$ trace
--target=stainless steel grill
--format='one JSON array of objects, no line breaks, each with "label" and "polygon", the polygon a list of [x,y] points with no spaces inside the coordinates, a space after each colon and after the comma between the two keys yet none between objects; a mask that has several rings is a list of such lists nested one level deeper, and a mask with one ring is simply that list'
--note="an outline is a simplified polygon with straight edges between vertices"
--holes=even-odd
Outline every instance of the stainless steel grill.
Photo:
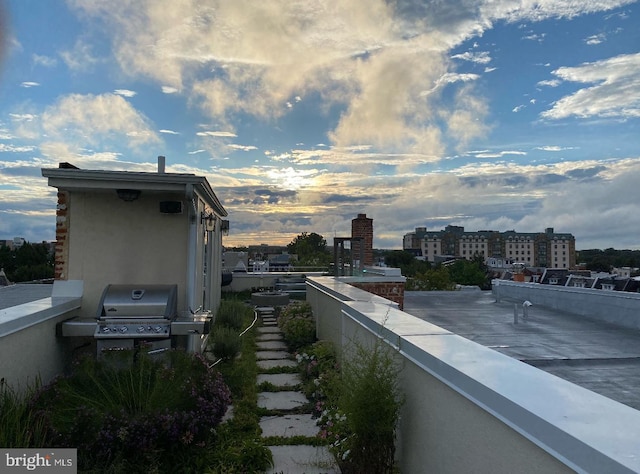
[{"label": "stainless steel grill", "polygon": [[200,351],[206,340],[206,336],[209,332],[212,318],[208,313],[178,317],[177,304],[177,285],[143,285],[111,284],[104,289],[94,320],[72,320],[62,323],[62,336],[93,336],[96,340],[98,357],[106,351],[132,349],[142,344],[151,351],[162,351],[174,346],[183,345],[187,350]]},{"label": "stainless steel grill", "polygon": [[99,305],[97,317],[97,325],[94,336],[99,339],[119,339],[123,338],[146,339],[155,339],[168,338],[171,334],[171,324],[177,317],[177,285],[147,285],[143,286],[121,285],[108,285],[104,291]]}]

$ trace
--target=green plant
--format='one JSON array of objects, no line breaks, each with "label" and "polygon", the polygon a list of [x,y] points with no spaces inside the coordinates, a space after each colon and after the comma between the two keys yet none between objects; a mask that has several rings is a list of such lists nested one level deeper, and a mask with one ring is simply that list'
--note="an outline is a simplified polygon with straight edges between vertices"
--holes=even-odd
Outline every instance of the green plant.
[{"label": "green plant", "polygon": [[177,469],[183,472],[201,472],[203,459],[215,444],[215,428],[220,422],[230,401],[230,393],[217,371],[211,370],[202,357],[178,351],[167,352],[165,359],[155,360],[141,351],[130,364],[126,365],[113,360],[96,361],[91,358],[82,359],[70,376],[60,378],[39,392],[33,402],[39,414],[48,424],[50,446],[77,447],[79,469],[88,470],[108,464],[119,470],[172,472]]},{"label": "green plant", "polygon": [[39,382],[35,383],[33,387],[28,387],[24,395],[19,395],[6,384],[2,378],[0,382],[0,445],[4,448],[27,448],[46,447],[47,433],[45,420],[32,410],[28,400],[39,387]]},{"label": "green plant", "polygon": [[279,323],[283,323],[291,319],[298,318],[296,317],[311,318],[312,316],[312,308],[309,302],[303,301],[295,301],[288,305],[283,308],[282,309],[279,316]]},{"label": "green plant", "polygon": [[[241,358],[223,360],[218,367],[231,390],[233,402],[233,417],[218,427],[216,431],[218,441],[212,453],[213,467],[204,472],[226,474],[257,472],[264,472],[272,463],[271,451],[259,441],[260,433],[256,381],[257,373],[255,333],[252,329],[243,335],[241,341]],[[246,325],[251,321],[245,320]]]},{"label": "green plant", "polygon": [[295,351],[312,343],[316,340],[315,322],[310,318],[300,317],[291,319],[282,324],[281,328],[283,332],[283,337],[290,350]]},{"label": "green plant", "polygon": [[229,327],[237,330],[241,330],[247,315],[251,313],[251,308],[241,301],[232,299],[221,300],[220,305],[216,314],[214,326],[219,327]]},{"label": "green plant", "polygon": [[310,304],[306,302],[295,302],[286,306],[281,312],[278,318],[278,324],[283,333],[283,337],[290,350],[296,351],[316,341],[316,336],[315,325]]},{"label": "green plant", "polygon": [[397,379],[398,369],[394,361],[393,351],[378,339],[370,348],[355,342],[345,355],[340,382],[340,388],[336,408],[325,421],[325,427],[339,435],[330,447],[343,473],[392,473],[394,468],[396,424],[403,401],[399,392]]},{"label": "green plant", "polygon": [[215,327],[209,343],[209,345],[212,345],[212,351],[215,357],[222,359],[230,359],[236,356],[240,350],[241,346],[241,340],[239,334],[236,329],[228,327]]}]

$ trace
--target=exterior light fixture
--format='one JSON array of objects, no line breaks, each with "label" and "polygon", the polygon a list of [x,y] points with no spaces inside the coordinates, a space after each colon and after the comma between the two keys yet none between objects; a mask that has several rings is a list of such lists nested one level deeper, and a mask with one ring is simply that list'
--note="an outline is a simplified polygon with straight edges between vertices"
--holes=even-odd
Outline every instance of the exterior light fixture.
[{"label": "exterior light fixture", "polygon": [[116,191],[119,198],[127,202],[129,202],[134,201],[138,199],[141,193],[141,191],[140,190],[130,189],[117,189]]},{"label": "exterior light fixture", "polygon": [[205,226],[207,231],[214,231],[215,229],[216,216],[212,213],[207,214],[203,211],[201,214],[201,221]]}]

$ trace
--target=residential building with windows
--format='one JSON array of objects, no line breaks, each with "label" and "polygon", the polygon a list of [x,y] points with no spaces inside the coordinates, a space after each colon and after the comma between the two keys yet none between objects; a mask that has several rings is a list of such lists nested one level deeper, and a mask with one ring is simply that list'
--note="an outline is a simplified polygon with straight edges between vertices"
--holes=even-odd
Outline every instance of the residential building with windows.
[{"label": "residential building with windows", "polygon": [[[465,231],[464,227],[450,225],[439,231],[426,231],[420,243],[423,256],[430,262],[436,262],[449,258],[462,258],[470,260],[480,257],[486,262],[493,260],[499,260],[507,264],[520,263],[534,267],[565,268],[572,268],[576,266],[575,237],[569,233],[556,233],[553,228],[547,228],[544,232],[534,233],[524,233],[513,230],[502,232],[489,230],[471,231]],[[406,235],[403,244],[408,241]]]}]

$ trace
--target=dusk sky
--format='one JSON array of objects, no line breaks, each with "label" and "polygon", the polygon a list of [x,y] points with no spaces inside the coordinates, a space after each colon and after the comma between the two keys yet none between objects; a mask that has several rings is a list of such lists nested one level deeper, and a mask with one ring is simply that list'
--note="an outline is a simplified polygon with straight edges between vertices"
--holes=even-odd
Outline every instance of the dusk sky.
[{"label": "dusk sky", "polygon": [[223,245],[286,244],[302,232],[318,232],[332,245],[334,236],[349,236],[352,219],[362,212],[373,218],[375,248],[402,248],[402,236],[419,226],[438,231],[450,224],[476,230],[542,232],[547,227],[576,236],[576,248],[640,248],[640,2],[625,0],[393,0],[280,0],[258,1],[234,0],[10,0],[2,3],[0,70],[0,240],[19,236],[33,242],[55,239],[55,189],[49,187],[40,170],[67,161],[83,169],[156,171],[157,155],[166,155],[167,171],[205,175],[229,214],[230,232]]}]

